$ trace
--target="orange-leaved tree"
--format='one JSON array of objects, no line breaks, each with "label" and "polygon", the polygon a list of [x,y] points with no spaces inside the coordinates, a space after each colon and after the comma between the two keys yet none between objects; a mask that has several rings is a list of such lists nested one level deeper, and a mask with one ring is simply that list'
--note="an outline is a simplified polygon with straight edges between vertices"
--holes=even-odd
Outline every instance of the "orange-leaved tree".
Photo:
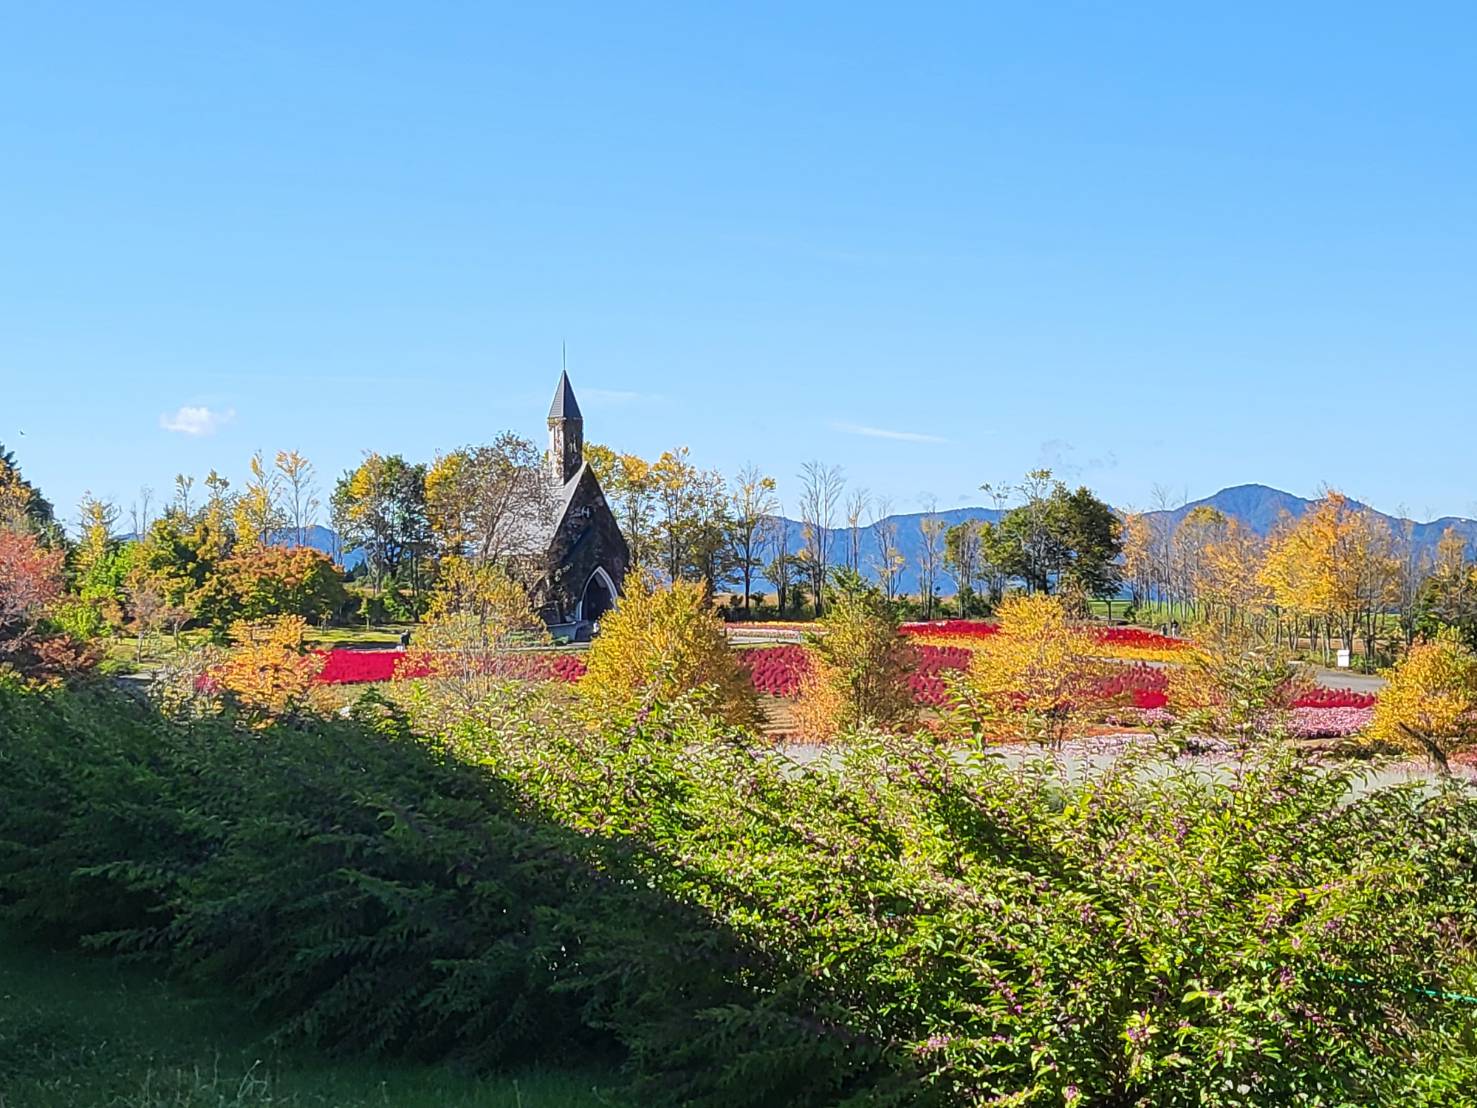
[{"label": "orange-leaved tree", "polygon": [[1091,631],[1071,620],[1060,598],[1040,592],[1007,596],[998,609],[999,632],[980,641],[971,665],[956,690],[956,714],[976,736],[1025,739],[1056,744],[1081,734],[1101,705],[1098,693],[1113,664],[1099,657],[1101,649]]},{"label": "orange-leaved tree", "polygon": [[306,623],[300,616],[285,616],[259,621],[239,621],[231,627],[232,648],[209,673],[209,683],[238,707],[244,720],[254,725],[263,725],[272,720],[300,713],[311,706],[316,679],[325,664],[322,657],[305,650]]},{"label": "orange-leaved tree", "polygon": [[728,642],[724,626],[710,605],[702,583],[679,581],[661,587],[644,575],[632,574],[618,608],[601,619],[601,632],[589,651],[587,672],[577,688],[594,711],[605,716],[644,703],[666,702],[695,695],[707,710],[731,723],[748,727],[759,727],[762,716],[750,676],[740,664]]}]

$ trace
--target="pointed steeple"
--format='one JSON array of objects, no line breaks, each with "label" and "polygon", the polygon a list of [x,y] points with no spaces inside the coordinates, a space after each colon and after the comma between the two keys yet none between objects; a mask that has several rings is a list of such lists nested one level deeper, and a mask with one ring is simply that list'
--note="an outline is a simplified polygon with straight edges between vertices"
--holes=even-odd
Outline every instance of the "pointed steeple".
[{"label": "pointed steeple", "polygon": [[552,479],[559,485],[565,484],[578,474],[583,464],[583,420],[566,370],[562,372],[548,415],[549,440],[549,460]]},{"label": "pointed steeple", "polygon": [[578,406],[567,372],[563,371],[559,380],[549,412],[549,419],[571,419],[582,420],[582,415]]}]

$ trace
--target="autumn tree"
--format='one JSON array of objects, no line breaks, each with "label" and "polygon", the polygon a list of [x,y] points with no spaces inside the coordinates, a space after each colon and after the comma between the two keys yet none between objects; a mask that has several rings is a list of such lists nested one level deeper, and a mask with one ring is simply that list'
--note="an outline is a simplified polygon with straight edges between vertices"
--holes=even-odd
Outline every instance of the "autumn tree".
[{"label": "autumn tree", "polygon": [[1335,640],[1352,651],[1356,634],[1363,634],[1367,654],[1373,657],[1378,619],[1397,598],[1400,564],[1393,536],[1386,522],[1337,491],[1329,490],[1299,517],[1285,517],[1270,535],[1257,582],[1267,590],[1273,604],[1292,619],[1289,636],[1295,642],[1300,629],[1308,632],[1315,650],[1321,642],[1326,661]]},{"label": "autumn tree", "polygon": [[1451,629],[1470,647],[1477,649],[1477,567],[1468,562],[1465,539],[1449,527],[1439,542],[1431,571],[1420,584],[1413,612],[1413,628],[1429,639],[1444,629]]},{"label": "autumn tree", "polygon": [[630,552],[632,565],[642,567],[653,566],[659,542],[655,519],[657,480],[650,463],[636,455],[620,453],[600,444],[586,444],[584,450],[585,459],[595,473],[616,517]]},{"label": "autumn tree", "polygon": [[1415,642],[1398,665],[1385,672],[1388,680],[1377,701],[1369,730],[1372,737],[1427,756],[1440,774],[1449,775],[1449,755],[1455,749],[1477,741],[1477,655],[1452,629],[1438,633],[1434,638]]},{"label": "autumn tree", "polygon": [[60,534],[51,505],[23,475],[13,453],[0,444],[0,528],[26,530],[39,535],[50,545],[58,545]]},{"label": "autumn tree", "polygon": [[831,603],[817,634],[811,636],[806,647],[811,667],[803,682],[795,714],[801,733],[814,741],[826,741],[858,728],[896,729],[911,724],[916,719],[916,707],[909,679],[917,663],[911,646],[900,633],[893,606],[855,571],[846,568],[838,574]]},{"label": "autumn tree", "polygon": [[86,493],[79,506],[79,539],[72,552],[71,566],[74,589],[70,598],[56,613],[59,621],[76,638],[87,640],[115,631],[123,625],[122,588],[125,569],[120,557],[121,544],[114,531],[120,512],[116,505]]},{"label": "autumn tree", "polygon": [[403,570],[409,569],[412,593],[418,597],[421,583],[419,568],[431,536],[426,511],[426,467],[409,464],[399,455],[384,456],[370,451],[360,465],[344,474],[337,484],[331,500],[335,524],[349,548],[363,551],[378,593],[386,580],[397,580]]},{"label": "autumn tree", "polygon": [[818,617],[822,614],[824,592],[831,563],[837,513],[845,483],[840,467],[826,465],[817,460],[803,464],[800,476],[801,492],[799,505],[802,525],[802,545],[798,555],[804,573],[809,579]]},{"label": "autumn tree", "polygon": [[451,724],[482,705],[507,681],[530,675],[533,664],[549,656],[527,650],[551,642],[547,629],[532,609],[527,589],[497,563],[481,563],[453,555],[444,560],[439,577],[428,603],[426,618],[400,668],[401,675],[423,675],[417,703],[420,712],[444,724]]},{"label": "autumn tree", "polygon": [[318,493],[316,470],[312,463],[298,451],[278,451],[275,460],[275,468],[280,479],[283,511],[292,530],[294,543],[299,546],[307,545],[310,531],[316,524],[318,511],[321,506]]},{"label": "autumn tree", "polygon": [[240,621],[232,626],[230,634],[232,647],[224,659],[209,672],[211,686],[235,707],[243,724],[259,729],[276,720],[301,714],[312,707],[315,681],[324,664],[324,658],[305,649],[306,623],[300,616],[284,616],[258,621]]},{"label": "autumn tree", "polygon": [[713,611],[701,584],[679,580],[660,587],[644,574],[627,578],[627,590],[620,606],[602,620],[602,630],[588,654],[588,670],[577,689],[592,710],[604,719],[647,703],[671,701],[688,696],[697,696],[714,713],[732,724],[758,728],[762,719],[751,680],[731,650],[723,623]]},{"label": "autumn tree", "polygon": [[761,572],[764,564],[765,535],[779,509],[775,478],[763,474],[751,463],[740,470],[732,484],[729,509],[730,529],[734,560],[743,586],[744,613],[750,612],[752,587],[756,575]]},{"label": "autumn tree", "polygon": [[306,546],[260,546],[243,548],[235,552],[220,565],[219,573],[232,603],[213,614],[216,621],[255,621],[278,616],[296,616],[305,620],[324,621],[341,609],[347,600],[340,571],[327,554]]},{"label": "autumn tree", "polygon": [[280,503],[282,479],[281,474],[266,465],[262,452],[258,449],[249,462],[249,478],[234,503],[235,540],[238,545],[245,548],[255,548],[273,543],[287,522]]},{"label": "autumn tree", "polygon": [[658,537],[663,552],[665,573],[669,580],[690,580],[700,582],[709,596],[732,578],[734,568],[729,493],[726,480],[717,470],[702,470],[691,462],[687,447],[663,453],[650,469],[654,486]]},{"label": "autumn tree", "polygon": [[0,529],[0,669],[14,669],[31,676],[44,667],[47,642],[55,636],[48,626],[48,618],[53,607],[63,595],[65,584],[63,551],[43,547],[34,533],[6,526]]},{"label": "autumn tree", "polygon": [[1040,592],[1006,596],[997,611],[1000,632],[983,639],[956,693],[957,718],[977,737],[1021,738],[1056,744],[1083,733],[1097,702],[1097,692],[1111,665],[1100,658],[1095,636],[1072,621],[1060,598]]},{"label": "autumn tree", "polygon": [[466,447],[438,457],[425,476],[426,511],[436,546],[443,554],[466,558],[478,565],[507,565],[513,558],[529,556],[529,538],[551,522],[554,510],[554,489],[544,467],[541,453],[531,441],[505,431],[490,444]]},{"label": "autumn tree", "polygon": [[906,566],[906,558],[900,547],[898,522],[891,512],[891,502],[885,498],[878,498],[874,505],[875,517],[871,525],[875,552],[871,568],[878,580],[884,597],[890,602],[896,600],[899,592],[902,574]]},{"label": "autumn tree", "polygon": [[1213,736],[1229,740],[1243,754],[1268,739],[1287,736],[1291,712],[1298,698],[1310,689],[1311,680],[1285,647],[1263,640],[1241,625],[1210,624],[1197,633],[1194,650],[1186,651],[1181,663],[1171,669],[1168,682],[1168,704],[1183,733],[1197,737]]}]

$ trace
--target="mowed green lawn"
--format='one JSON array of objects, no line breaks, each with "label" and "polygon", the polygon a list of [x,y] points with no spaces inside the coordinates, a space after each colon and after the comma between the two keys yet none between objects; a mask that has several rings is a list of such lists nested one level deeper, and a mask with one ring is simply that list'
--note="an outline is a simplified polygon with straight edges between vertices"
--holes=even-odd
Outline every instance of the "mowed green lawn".
[{"label": "mowed green lawn", "polygon": [[625,1106],[626,1102],[599,1087],[612,1081],[596,1074],[535,1073],[484,1080],[446,1068],[398,1066],[355,1060],[329,1060],[297,1052],[282,1052],[265,1042],[261,1029],[227,1000],[192,995],[161,981],[144,968],[14,944],[0,933],[0,1108],[263,1108],[587,1108]]}]

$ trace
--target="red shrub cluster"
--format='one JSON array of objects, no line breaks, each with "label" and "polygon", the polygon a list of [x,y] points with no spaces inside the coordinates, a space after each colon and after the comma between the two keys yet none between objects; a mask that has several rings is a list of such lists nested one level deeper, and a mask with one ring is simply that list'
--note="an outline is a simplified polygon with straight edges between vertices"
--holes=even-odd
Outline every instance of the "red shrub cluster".
[{"label": "red shrub cluster", "polygon": [[1378,696],[1371,693],[1362,693],[1349,689],[1333,689],[1319,687],[1301,695],[1293,703],[1293,708],[1318,708],[1323,709],[1346,708],[1365,709],[1374,708]]},{"label": "red shrub cluster", "polygon": [[783,645],[772,647],[741,651],[738,656],[741,665],[749,670],[755,689],[762,694],[790,698],[798,693],[802,680],[810,672],[809,660],[804,648],[798,645]]}]

